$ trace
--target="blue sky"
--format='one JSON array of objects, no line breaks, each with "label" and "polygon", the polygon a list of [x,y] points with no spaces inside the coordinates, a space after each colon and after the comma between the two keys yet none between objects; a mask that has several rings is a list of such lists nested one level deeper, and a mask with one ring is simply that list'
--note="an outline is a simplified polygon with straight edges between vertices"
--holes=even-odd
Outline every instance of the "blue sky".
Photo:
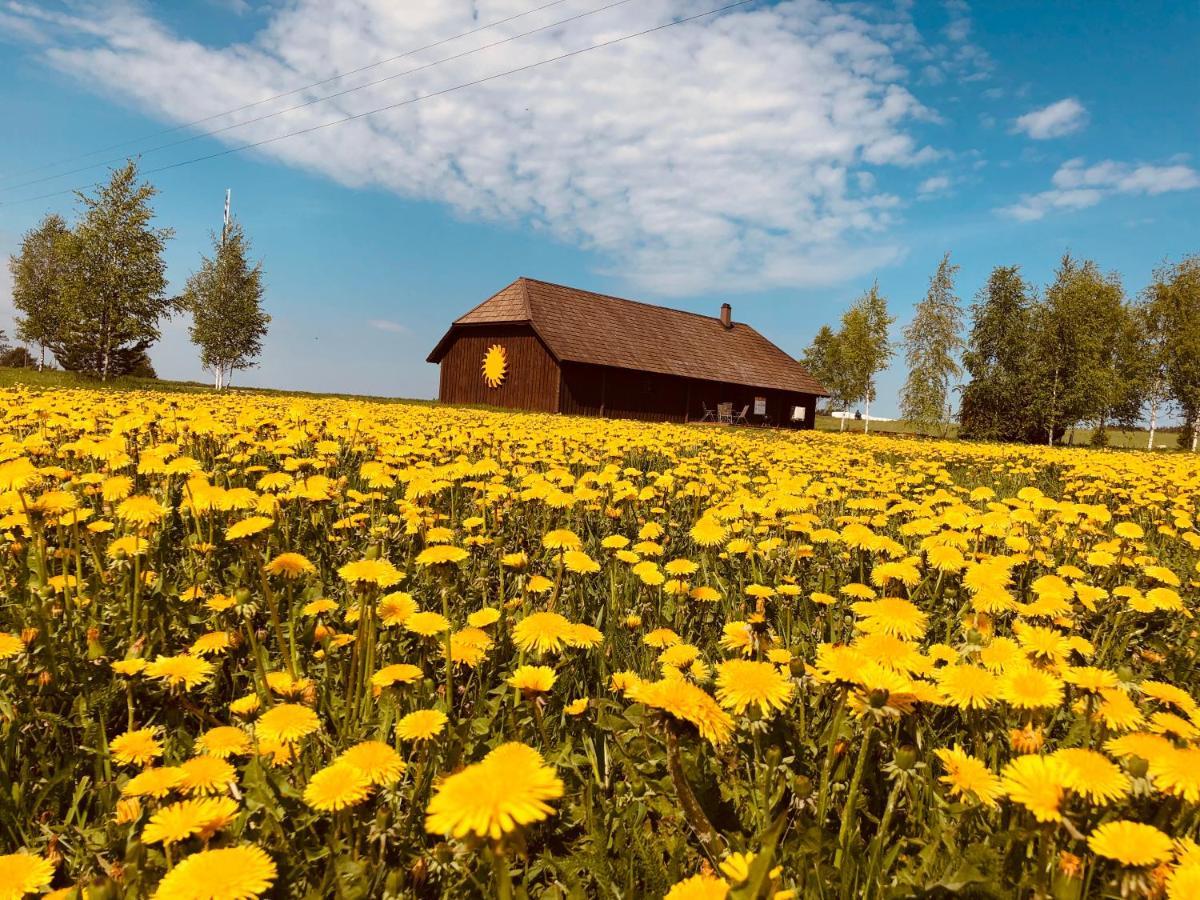
[{"label": "blue sky", "polygon": [[[156,174],[158,218],[176,230],[166,256],[172,286],[180,288],[219,225],[225,188],[265,267],[273,325],[259,368],[235,376],[235,383],[427,398],[436,392],[436,369],[423,360],[450,320],[521,274],[715,314],[721,301],[795,356],[875,278],[891,303],[898,338],[943,251],[961,266],[958,289],[966,304],[996,264],[1020,264],[1029,279],[1044,284],[1064,250],[1119,271],[1132,295],[1159,262],[1200,251],[1200,114],[1194,60],[1200,45],[1200,8],[1193,2],[841,4],[786,0],[759,2],[342,125]],[[53,176],[382,78],[381,84],[142,156],[147,170],[431,93],[721,6],[712,0],[597,0],[526,0],[219,0],[171,3],[0,1],[0,98],[10,139],[0,142],[0,252],[7,254],[46,211],[73,212],[70,194],[25,199],[93,184],[106,167]],[[182,320],[175,320],[151,355],[164,378],[204,378]],[[287,99],[226,116],[227,110],[511,17],[510,21]],[[881,382],[878,413],[893,412],[903,374],[900,356]],[[211,116],[203,127],[138,141],[167,127]],[[6,272],[0,275],[0,324],[12,317]],[[82,153],[129,140],[120,150],[77,159]],[[535,29],[539,31],[475,53],[476,47]]]}]

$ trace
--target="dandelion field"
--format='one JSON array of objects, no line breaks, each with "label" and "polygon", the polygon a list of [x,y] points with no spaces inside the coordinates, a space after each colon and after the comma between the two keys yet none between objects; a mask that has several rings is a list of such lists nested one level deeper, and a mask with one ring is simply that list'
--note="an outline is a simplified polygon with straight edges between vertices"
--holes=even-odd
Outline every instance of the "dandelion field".
[{"label": "dandelion field", "polygon": [[688,427],[333,400],[0,389],[0,898],[471,897],[1200,897],[1200,642],[1194,617],[1200,568],[1200,468],[1187,456]]}]

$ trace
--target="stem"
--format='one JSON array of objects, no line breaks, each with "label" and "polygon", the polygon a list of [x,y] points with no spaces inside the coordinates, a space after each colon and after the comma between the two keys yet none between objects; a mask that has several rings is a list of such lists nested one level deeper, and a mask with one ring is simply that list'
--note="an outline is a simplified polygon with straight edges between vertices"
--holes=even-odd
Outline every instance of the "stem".
[{"label": "stem", "polygon": [[873,844],[865,888],[865,892],[868,896],[874,893],[880,887],[879,883],[885,873],[877,871],[883,848],[895,809],[901,786],[900,778],[897,778],[889,794],[885,810],[880,822]]},{"label": "stem", "polygon": [[500,900],[512,900],[513,894],[513,887],[507,863],[502,853],[497,847],[493,847],[489,854],[492,859],[496,897]]},{"label": "stem", "polygon": [[683,769],[678,739],[669,722],[665,729],[668,768],[685,818],[709,853],[716,856],[722,855],[726,848],[726,843],[711,823],[696,799]]},{"label": "stem", "polygon": [[844,716],[846,697],[846,690],[841,688],[835,709],[830,736],[822,769],[818,799],[817,826],[823,828],[828,808],[829,790],[834,762],[836,744]]},{"label": "stem", "polygon": [[868,728],[861,745],[842,813],[842,820],[838,838],[838,846],[835,856],[834,867],[838,868],[848,849],[851,832],[855,824],[857,811],[856,806],[867,759],[869,755],[875,730],[873,726]]}]

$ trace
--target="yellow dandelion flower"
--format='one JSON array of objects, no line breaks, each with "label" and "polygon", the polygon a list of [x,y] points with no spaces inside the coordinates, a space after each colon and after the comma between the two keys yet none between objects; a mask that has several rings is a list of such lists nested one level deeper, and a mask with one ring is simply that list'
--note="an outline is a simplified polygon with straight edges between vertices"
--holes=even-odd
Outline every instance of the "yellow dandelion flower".
[{"label": "yellow dandelion flower", "polygon": [[243,730],[234,726],[217,726],[207,731],[198,738],[196,744],[198,749],[206,755],[222,758],[244,755],[250,751],[251,745],[250,736]]},{"label": "yellow dandelion flower", "polygon": [[386,743],[375,740],[368,740],[359,743],[344,751],[334,760],[334,764],[345,764],[359,769],[374,786],[389,786],[399,779],[406,767],[396,750]]},{"label": "yellow dandelion flower", "polygon": [[1039,822],[1062,821],[1061,804],[1069,774],[1066,764],[1061,760],[1051,756],[1030,754],[1017,757],[1005,767],[1001,774],[1003,790],[1009,799],[1020,804],[1030,811]]},{"label": "yellow dandelion flower", "polygon": [[124,764],[148,765],[162,754],[162,745],[157,738],[157,728],[144,728],[124,733],[112,739],[109,743],[110,754],[118,762]]},{"label": "yellow dandelion flower", "polygon": [[441,733],[448,721],[448,717],[441,710],[431,709],[414,711],[404,716],[396,723],[395,730],[397,737],[403,740],[416,741],[429,740]]},{"label": "yellow dandelion flower", "polygon": [[171,687],[182,687],[190,689],[208,680],[213,670],[212,664],[202,659],[189,655],[170,656],[159,656],[145,667],[144,672],[146,676],[163,680]]},{"label": "yellow dandelion flower", "polygon": [[255,729],[257,735],[283,743],[294,743],[320,729],[320,722],[315,712],[308,707],[297,704],[286,703],[273,706],[258,719]]},{"label": "yellow dandelion flower", "polygon": [[173,844],[204,833],[214,833],[224,827],[236,814],[238,807],[235,801],[228,797],[191,799],[163,807],[151,817],[143,829],[141,839],[143,843],[154,843]]},{"label": "yellow dandelion flower", "polygon": [[460,547],[448,544],[441,544],[428,547],[420,552],[416,558],[416,564],[423,567],[437,565],[455,564],[461,562],[469,557],[468,551]]},{"label": "yellow dandelion flower", "polygon": [[735,659],[720,663],[716,668],[717,699],[721,706],[740,714],[750,706],[757,706],[764,716],[769,716],[776,711],[785,709],[795,693],[795,684],[772,663]]},{"label": "yellow dandelion flower", "polygon": [[729,882],[715,875],[705,874],[699,874],[678,882],[670,888],[663,900],[724,900],[728,897],[731,887]]},{"label": "yellow dandelion flower", "polygon": [[380,689],[397,684],[411,684],[424,676],[421,668],[415,665],[404,663],[388,665],[375,673],[371,679],[374,689]]},{"label": "yellow dandelion flower", "polygon": [[276,555],[264,568],[269,574],[278,575],[291,579],[297,578],[303,575],[315,572],[316,568],[313,563],[300,553],[292,552],[286,552]]},{"label": "yellow dandelion flower", "polygon": [[450,630],[451,624],[442,614],[429,611],[423,611],[411,614],[405,619],[403,627],[408,631],[423,637],[430,637],[438,635]]},{"label": "yellow dandelion flower", "polygon": [[342,762],[335,762],[313,774],[304,791],[304,800],[307,805],[319,811],[336,811],[359,804],[367,798],[373,785],[372,780],[367,773],[355,766]]},{"label": "yellow dandelion flower", "polygon": [[[54,863],[39,856],[27,853],[20,852],[0,856],[0,898],[18,900],[27,894],[43,890],[49,887],[55,868]],[[11,464],[0,465],[0,470]]]},{"label": "yellow dandelion flower", "polygon": [[552,767],[547,766],[538,752],[527,745],[515,742],[502,745],[493,750],[481,761],[447,778],[440,786],[426,808],[426,831],[461,838],[470,834],[498,841],[504,834],[542,820],[555,813],[549,802],[562,797],[564,786]]},{"label": "yellow dandelion flower", "polygon": [[1074,793],[1098,805],[1107,805],[1126,796],[1131,788],[1131,781],[1123,771],[1106,757],[1085,747],[1057,750],[1053,755],[1066,764],[1065,786]]},{"label": "yellow dandelion flower", "polygon": [[531,696],[550,691],[558,677],[552,668],[545,666],[524,665],[517,668],[513,674],[506,681],[509,685],[520,690],[524,694]]},{"label": "yellow dandelion flower", "polygon": [[277,876],[276,865],[261,848],[253,845],[201,851],[186,857],[164,876],[153,896],[154,900],[255,900],[270,889]]},{"label": "yellow dandelion flower", "polygon": [[237,781],[234,767],[224,759],[217,756],[200,755],[180,763],[179,768],[185,773],[178,789],[189,794],[212,794],[224,792]]},{"label": "yellow dandelion flower", "polygon": [[628,686],[626,693],[630,700],[666,713],[674,718],[695,725],[701,736],[715,744],[720,744],[728,740],[733,730],[733,721],[714,699],[702,689],[678,677],[668,677],[658,681],[639,681]]},{"label": "yellow dandelion flower", "polygon": [[1097,855],[1114,860],[1125,866],[1136,867],[1146,867],[1170,860],[1173,854],[1172,838],[1152,826],[1125,820],[1107,822],[1097,827],[1088,838],[1088,846]]},{"label": "yellow dandelion flower", "polygon": [[225,530],[225,540],[234,541],[253,536],[265,530],[274,524],[274,520],[264,516],[251,516],[236,523]]},{"label": "yellow dandelion flower", "polygon": [[554,612],[537,612],[525,617],[514,626],[512,636],[514,642],[520,650],[540,654],[551,652],[558,653],[568,641],[572,632],[572,624],[564,617]]},{"label": "yellow dandelion flower", "polygon": [[338,568],[338,575],[343,581],[353,584],[371,584],[386,588],[398,583],[404,576],[389,561],[381,559],[364,559],[346,564]]}]

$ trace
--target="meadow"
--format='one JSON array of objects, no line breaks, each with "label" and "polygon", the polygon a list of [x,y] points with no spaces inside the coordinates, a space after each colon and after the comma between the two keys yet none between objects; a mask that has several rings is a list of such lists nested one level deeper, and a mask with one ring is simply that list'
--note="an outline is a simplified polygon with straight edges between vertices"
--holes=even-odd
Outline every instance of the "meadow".
[{"label": "meadow", "polygon": [[559,898],[1200,897],[1200,638],[1194,617],[1200,574],[1200,467],[1190,454],[989,445],[871,435],[671,426],[323,398],[0,387],[0,898],[510,897]]}]

